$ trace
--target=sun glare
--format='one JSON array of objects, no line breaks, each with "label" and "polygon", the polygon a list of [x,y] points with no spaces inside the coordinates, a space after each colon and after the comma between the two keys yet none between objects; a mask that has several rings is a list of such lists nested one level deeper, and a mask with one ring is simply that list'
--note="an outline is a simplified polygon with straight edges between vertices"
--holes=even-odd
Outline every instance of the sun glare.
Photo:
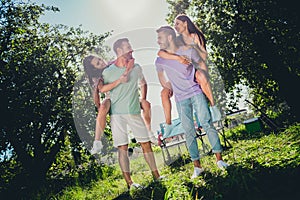
[{"label": "sun glare", "polygon": [[101,4],[107,9],[106,12],[110,12],[110,16],[113,17],[117,18],[125,23],[131,21],[129,20],[133,20],[137,19],[142,16],[143,13],[151,1],[147,0],[122,0],[124,1],[116,0],[111,0],[109,1],[105,1]]}]

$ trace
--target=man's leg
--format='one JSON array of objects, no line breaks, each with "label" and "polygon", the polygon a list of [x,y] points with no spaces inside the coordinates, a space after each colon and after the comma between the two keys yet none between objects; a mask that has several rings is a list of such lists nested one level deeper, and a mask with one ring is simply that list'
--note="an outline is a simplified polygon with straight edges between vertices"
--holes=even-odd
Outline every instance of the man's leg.
[{"label": "man's leg", "polygon": [[138,143],[139,142],[140,143],[142,150],[143,148],[143,153],[145,160],[149,166],[155,179],[158,179],[160,176],[157,169],[155,158],[153,153],[147,130],[143,121],[140,115],[129,115],[128,118],[128,124],[132,131]]},{"label": "man's leg", "polygon": [[155,159],[152,148],[150,142],[144,142],[139,144],[141,145],[141,146],[143,150],[144,157],[147,163],[150,168],[153,175],[155,179],[157,179],[161,176],[160,175],[157,168]]},{"label": "man's leg", "polygon": [[118,146],[118,159],[121,170],[124,178],[129,188],[133,182],[131,178],[130,171],[130,166],[128,154],[128,145],[121,145],[123,146]]},{"label": "man's leg", "polygon": [[114,147],[118,147],[118,161],[124,178],[128,186],[129,189],[132,184],[134,184],[131,178],[130,171],[130,165],[128,153],[128,135],[127,131],[128,119],[128,115],[111,115],[111,126],[113,142]]},{"label": "man's leg", "polygon": [[186,140],[187,147],[194,165],[194,172],[192,176],[192,178],[196,178],[198,176],[204,171],[201,165],[200,160],[200,155],[199,153],[197,141],[195,137],[196,133],[194,125],[193,116],[193,110],[190,98],[182,101],[177,103],[178,114],[179,114],[182,125],[183,128],[185,132]]},{"label": "man's leg", "polygon": [[210,143],[212,147],[212,152],[215,153],[216,158],[217,162],[222,160],[222,154],[221,156],[222,148],[219,136],[217,131],[213,125],[211,121],[211,118],[207,104],[207,102],[204,95],[202,93],[200,94],[195,96],[190,99],[192,99],[192,103],[199,119],[201,125],[208,137]]}]

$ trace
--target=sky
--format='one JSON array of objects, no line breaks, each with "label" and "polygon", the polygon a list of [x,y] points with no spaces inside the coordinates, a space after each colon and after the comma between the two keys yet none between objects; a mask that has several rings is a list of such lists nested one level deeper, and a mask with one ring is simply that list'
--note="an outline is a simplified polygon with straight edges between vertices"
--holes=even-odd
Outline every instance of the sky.
[{"label": "sky", "polygon": [[[157,77],[154,62],[157,56],[157,52],[159,47],[156,41],[156,29],[163,25],[167,25],[165,19],[168,13],[168,4],[163,0],[75,0],[33,0],[38,4],[44,4],[48,6],[54,6],[59,8],[61,12],[46,12],[45,16],[42,16],[41,21],[53,24],[62,24],[74,27],[81,25],[83,30],[89,31],[96,34],[102,34],[109,31],[113,31],[113,35],[104,43],[110,47],[117,38],[124,37],[128,37],[134,50],[134,55],[136,62],[142,66],[145,78],[148,84],[148,92],[147,99],[151,102],[152,110],[152,130],[155,131],[159,129],[159,123],[164,122],[164,116],[161,104],[160,93],[161,87]],[[178,117],[174,100],[172,97],[172,102],[173,106],[172,113],[173,118]]]}]

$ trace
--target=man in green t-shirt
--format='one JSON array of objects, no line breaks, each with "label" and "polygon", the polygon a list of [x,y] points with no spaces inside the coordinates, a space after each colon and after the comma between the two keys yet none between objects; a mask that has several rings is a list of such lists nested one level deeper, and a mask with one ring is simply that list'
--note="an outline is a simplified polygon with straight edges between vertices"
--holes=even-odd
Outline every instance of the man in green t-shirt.
[{"label": "man in green t-shirt", "polygon": [[[135,187],[140,187],[140,185],[132,181],[130,174],[130,167],[128,155],[128,134],[127,126],[130,127],[137,142],[139,142],[143,150],[145,160],[149,166],[155,179],[159,179],[161,178],[158,172],[148,133],[147,129],[141,115],[141,110],[139,96],[139,87],[140,85],[141,101],[146,100],[147,89],[147,85],[142,72],[140,65],[134,63],[134,59],[132,55],[133,50],[127,38],[123,38],[116,41],[113,46],[113,49],[117,56],[116,61],[104,70],[102,74],[104,82],[104,84],[100,86],[100,91],[105,92],[110,91],[111,107],[111,126],[114,146],[118,148],[118,160],[125,180],[129,188],[132,186]],[[133,68],[127,73],[125,73],[127,65],[133,65]]]}]

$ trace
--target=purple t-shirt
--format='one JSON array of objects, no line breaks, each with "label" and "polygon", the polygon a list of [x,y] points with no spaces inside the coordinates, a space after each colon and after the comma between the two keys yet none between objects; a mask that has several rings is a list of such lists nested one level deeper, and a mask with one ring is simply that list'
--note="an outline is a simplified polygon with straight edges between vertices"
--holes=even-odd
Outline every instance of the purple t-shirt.
[{"label": "purple t-shirt", "polygon": [[[155,60],[156,70],[159,72],[165,71],[166,74],[172,86],[174,97],[175,95],[175,101],[178,102],[189,98],[198,94],[202,92],[200,86],[195,82],[194,77],[195,69],[193,65],[189,65],[189,66],[182,64],[175,60],[166,59],[159,57]],[[176,52],[177,55],[182,55],[186,56],[194,62],[198,63],[201,58],[195,49],[191,48],[187,49],[183,49],[181,46]]]}]

